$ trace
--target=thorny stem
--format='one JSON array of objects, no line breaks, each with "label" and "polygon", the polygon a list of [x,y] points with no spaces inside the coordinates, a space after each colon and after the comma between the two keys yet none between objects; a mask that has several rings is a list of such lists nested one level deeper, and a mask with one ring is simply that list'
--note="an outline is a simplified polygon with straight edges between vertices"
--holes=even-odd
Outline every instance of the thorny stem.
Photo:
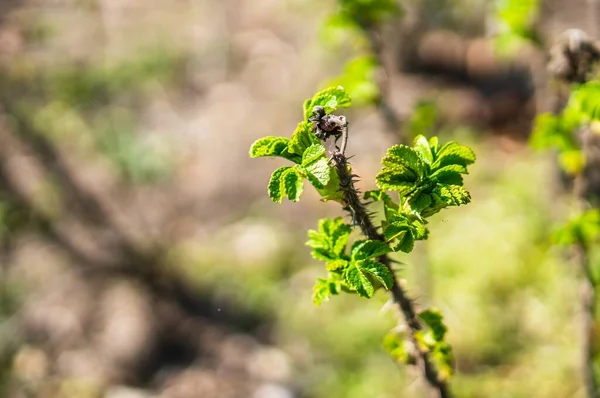
[{"label": "thorny stem", "polygon": [[[594,368],[594,359],[596,352],[595,340],[597,336],[595,331],[597,287],[591,272],[591,265],[589,257],[589,248],[584,238],[580,237],[573,247],[575,260],[582,274],[580,284],[580,295],[582,314],[581,326],[582,330],[581,363],[587,396],[591,398],[600,397],[600,389]],[[592,41],[582,31],[572,30],[566,32],[568,45],[564,45],[560,54],[565,57],[568,66],[567,73],[556,73],[555,78],[560,79],[569,84],[586,82],[594,65],[600,58],[600,51]],[[585,211],[588,206],[586,197],[588,193],[584,187],[589,186],[592,182],[588,180],[585,169],[596,166],[587,162],[591,159],[587,159],[584,171],[578,175],[574,182],[574,195],[579,202],[580,211]],[[556,116],[563,110],[568,100],[557,91],[556,99],[552,111]],[[580,131],[582,144],[581,150],[586,158],[590,151],[594,152],[597,148],[589,148],[593,145],[591,140],[582,138],[586,135],[586,131]],[[596,6],[590,13],[593,20],[597,15],[598,0],[589,0],[590,6]]]},{"label": "thorny stem", "polygon": [[587,246],[582,239],[574,247],[576,260],[581,270],[583,277],[580,286],[580,291],[583,314],[582,324],[583,330],[583,345],[582,345],[584,381],[587,393],[590,398],[599,397],[599,390],[594,370],[595,333],[596,291],[596,287],[590,270],[589,251]]},{"label": "thorny stem", "polygon": [[[580,236],[574,246],[574,256],[581,273],[580,290],[580,295],[582,314],[581,326],[582,331],[582,363],[584,378],[584,382],[588,397],[593,398],[600,397],[600,389],[595,372],[594,360],[597,351],[596,342],[597,337],[595,324],[596,315],[597,286],[591,271],[592,265],[589,258],[590,248],[584,237]],[[580,211],[584,213],[591,205],[588,200],[597,205],[598,201],[593,198],[596,194],[594,190],[589,187],[594,185],[589,176],[589,169],[595,167],[594,158],[588,155],[596,150],[594,140],[588,138],[589,134],[593,134],[590,129],[581,131],[582,152],[586,158],[586,164],[582,173],[577,176],[574,186],[574,192],[579,204]]]},{"label": "thorny stem", "polygon": [[[446,398],[451,396],[446,382],[440,379],[428,353],[420,349],[415,334],[423,328],[417,317],[413,303],[403,288],[394,276],[394,284],[391,290],[394,302],[399,306],[404,316],[408,329],[409,338],[414,345],[417,353],[417,365],[421,370],[431,391],[431,397]],[[347,159],[343,152],[335,151],[331,157],[331,162],[338,174],[340,182],[340,187],[343,194],[344,209],[349,212],[355,222],[360,228],[363,234],[372,240],[385,241],[384,237],[378,232],[371,219],[370,215],[360,197],[360,192],[354,185],[354,178],[359,177],[349,172]],[[393,274],[392,261],[386,254],[378,258]]]}]

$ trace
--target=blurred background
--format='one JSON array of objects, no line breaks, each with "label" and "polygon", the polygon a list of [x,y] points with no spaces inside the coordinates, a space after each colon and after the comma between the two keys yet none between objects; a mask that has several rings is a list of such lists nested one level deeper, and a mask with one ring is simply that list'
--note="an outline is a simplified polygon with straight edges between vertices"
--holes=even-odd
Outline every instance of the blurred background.
[{"label": "blurred background", "polygon": [[[347,61],[366,50],[364,42],[326,22],[335,9],[335,0],[1,0],[0,5],[0,397],[89,398],[290,398],[421,397],[424,393],[413,370],[394,363],[381,347],[382,337],[397,324],[397,314],[383,307],[388,297],[381,292],[371,301],[344,294],[317,308],[311,300],[313,282],[326,271],[304,245],[307,229],[315,227],[319,218],[343,215],[336,203],[322,203],[308,186],[301,203],[272,204],[265,192],[271,171],[285,163],[278,159],[249,159],[248,150],[253,141],[265,135],[290,136],[302,115],[302,102],[341,73]],[[408,256],[398,256],[408,289],[419,305],[433,305],[443,311],[456,358],[457,373],[452,382],[456,397],[583,397],[577,271],[564,251],[553,247],[549,237],[555,225],[569,216],[569,203],[560,185],[554,156],[533,152],[526,144],[535,114],[549,109],[553,90],[545,71],[546,49],[565,28],[580,28],[595,35],[599,7],[587,0],[544,0],[534,26],[538,40],[507,56],[498,54],[490,37],[494,34],[495,13],[487,0],[404,0],[402,14],[387,21],[381,32],[387,96],[403,127],[392,132],[377,107],[359,103],[345,113],[350,122],[350,153],[363,190],[371,189],[385,149],[404,136],[423,131],[472,146],[479,157],[465,183],[474,198],[470,205],[445,211],[433,218],[430,238]]]}]

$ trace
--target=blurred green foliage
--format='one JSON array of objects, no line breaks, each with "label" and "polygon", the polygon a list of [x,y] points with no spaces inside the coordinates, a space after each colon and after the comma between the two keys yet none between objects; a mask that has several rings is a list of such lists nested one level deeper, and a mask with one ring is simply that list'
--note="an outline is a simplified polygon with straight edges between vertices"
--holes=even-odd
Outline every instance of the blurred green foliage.
[{"label": "blurred green foliage", "polygon": [[336,12],[329,17],[325,26],[339,28],[351,28],[368,29],[373,28],[380,24],[390,17],[401,15],[402,11],[398,2],[394,0],[336,0]]},{"label": "blurred green foliage", "polygon": [[377,85],[375,75],[378,71],[379,67],[375,58],[371,56],[359,56],[347,62],[341,75],[327,83],[328,86],[333,85],[343,86],[352,98],[355,105],[364,106],[375,103],[379,97],[379,89]]},{"label": "blurred green foliage", "polygon": [[171,171],[174,158],[169,152],[169,143],[164,140],[152,140],[140,136],[138,109],[159,90],[165,85],[177,90],[180,78],[178,74],[185,59],[181,53],[160,49],[151,49],[132,55],[130,59],[108,63],[92,63],[84,65],[70,63],[48,67],[29,64],[27,68],[17,65],[5,71],[4,81],[1,88],[6,97],[12,92],[22,92],[11,108],[12,113],[17,117],[29,122],[40,133],[57,143],[70,141],[78,145],[80,152],[100,153],[110,160],[125,181],[145,184],[157,181],[167,176]]},{"label": "blurred green foliage", "polygon": [[321,37],[325,42],[338,44],[346,40],[356,45],[362,54],[347,61],[341,74],[337,77],[328,81],[324,86],[344,86],[356,105],[363,106],[376,104],[380,99],[380,89],[377,83],[377,74],[381,73],[380,54],[375,54],[379,49],[374,48],[373,38],[382,27],[383,23],[394,17],[400,17],[403,13],[400,4],[394,0],[337,0],[335,4],[336,8],[334,12],[321,27]]},{"label": "blurred green foliage", "polygon": [[494,7],[494,18],[498,26],[498,30],[495,36],[495,41],[496,47],[501,54],[512,54],[524,44],[529,43],[533,43],[540,44],[540,38],[536,30],[536,24],[540,6],[540,0],[496,0],[492,3]]}]

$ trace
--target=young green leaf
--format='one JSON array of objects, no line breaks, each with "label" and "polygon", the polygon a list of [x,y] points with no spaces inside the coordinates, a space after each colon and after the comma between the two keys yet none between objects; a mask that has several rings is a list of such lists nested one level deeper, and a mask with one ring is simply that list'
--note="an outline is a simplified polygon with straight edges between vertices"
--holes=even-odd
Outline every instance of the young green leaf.
[{"label": "young green leaf", "polygon": [[393,215],[398,213],[399,206],[397,205],[385,191],[381,190],[373,190],[371,191],[366,191],[363,196],[364,200],[383,201],[384,206],[384,215],[386,219],[393,217]]},{"label": "young green leaf", "polygon": [[268,193],[271,200],[277,203],[281,203],[283,198],[283,192],[281,186],[282,176],[284,172],[285,172],[292,168],[288,166],[284,166],[277,169],[272,173],[268,186]]},{"label": "young green leaf", "polygon": [[322,278],[318,278],[316,283],[313,288],[313,301],[316,305],[320,305],[324,302],[329,300],[332,295],[336,295],[340,293],[341,289],[341,281],[335,279],[331,277],[328,279]]},{"label": "young green leaf", "polygon": [[443,317],[440,311],[436,309],[430,309],[420,312],[418,316],[425,326],[425,330],[417,332],[415,336],[421,348],[430,352],[430,356],[436,367],[439,377],[444,380],[450,377],[453,371],[453,358],[451,346],[444,340],[447,330],[447,328],[443,322]]},{"label": "young green leaf", "polygon": [[415,360],[414,356],[409,353],[410,351],[411,343],[403,336],[398,333],[394,332],[390,332],[384,337],[383,342],[383,347],[386,352],[395,360],[400,363],[407,364],[414,364]]},{"label": "young green leaf", "polygon": [[434,308],[430,308],[419,313],[418,316],[425,325],[432,331],[435,341],[442,341],[444,338],[447,331],[447,328],[443,322],[443,315],[439,310]]},{"label": "young green leaf", "polygon": [[312,130],[312,125],[309,121],[304,121],[299,123],[290,140],[288,146],[288,151],[291,153],[302,157],[307,148],[315,144],[320,144],[320,140],[315,136]]},{"label": "young green leaf", "polygon": [[384,191],[379,189],[377,190],[373,190],[367,191],[363,194],[363,198],[366,200],[383,201],[387,203],[393,202],[392,201],[391,197]]},{"label": "young green leaf", "polygon": [[361,272],[369,274],[376,278],[384,287],[388,290],[392,288],[395,282],[394,276],[390,269],[382,263],[376,260],[370,259],[361,260],[356,263],[357,268],[361,270]]},{"label": "young green leaf", "polygon": [[329,165],[327,160],[323,156],[321,158],[303,167],[306,173],[306,177],[316,189],[324,189],[331,179],[333,174],[336,174],[336,171]]},{"label": "young green leaf", "polygon": [[343,203],[344,199],[344,192],[340,188],[340,182],[338,174],[336,170],[330,165],[328,165],[328,171],[329,179],[323,188],[317,188],[317,185],[311,180],[309,174],[309,179],[317,189],[322,198],[321,201],[327,201],[331,200],[336,201]]},{"label": "young green leaf", "polygon": [[323,90],[314,95],[312,99],[305,101],[304,106],[304,113],[305,123],[311,117],[314,106],[323,106],[327,114],[334,112],[337,108],[350,106],[351,100],[344,88],[341,85],[336,87],[330,87]]},{"label": "young green leaf", "polygon": [[424,192],[417,192],[409,197],[408,203],[412,211],[415,212],[420,213],[432,205],[433,200],[431,196]]},{"label": "young green leaf", "polygon": [[452,185],[438,184],[432,193],[438,195],[442,202],[449,206],[457,206],[470,203],[471,198],[469,192],[461,186],[456,185]]},{"label": "young green leaf", "polygon": [[255,158],[269,156],[278,156],[292,161],[296,163],[300,163],[301,157],[295,154],[288,152],[288,147],[289,141],[286,137],[281,137],[267,136],[269,137],[264,137],[254,142],[250,149],[250,157]]},{"label": "young green leaf", "polygon": [[348,267],[349,263],[347,260],[341,259],[337,259],[335,260],[331,260],[326,262],[326,267],[328,271],[336,272],[340,272],[344,270],[344,269]]},{"label": "young green leaf", "polygon": [[298,173],[295,168],[289,168],[282,173],[280,178],[281,182],[280,190],[291,200],[295,202],[299,201],[301,195],[303,191],[303,178]]},{"label": "young green leaf", "polygon": [[416,189],[417,178],[415,177],[413,173],[405,169],[396,168],[396,169],[385,168],[376,175],[376,182],[380,189],[387,190],[397,191],[399,195],[404,196],[409,194]]},{"label": "young green leaf", "polygon": [[432,170],[436,170],[445,166],[454,165],[459,165],[466,166],[473,163],[476,159],[474,152],[469,147],[461,145],[455,142],[449,142],[440,148],[437,152],[437,158],[432,166]]},{"label": "young green leaf", "polygon": [[600,120],[600,81],[592,80],[577,87],[572,93],[567,108],[576,109],[581,116],[582,123],[583,122]]},{"label": "young green leaf", "polygon": [[331,261],[343,258],[346,247],[351,231],[351,227],[343,222],[343,218],[339,217],[335,219],[323,219],[319,221],[318,231],[312,230],[308,231],[309,240],[306,244],[313,249],[313,256],[318,259],[325,261]]},{"label": "young green leaf", "polygon": [[381,189],[398,191],[400,195],[404,196],[417,189],[417,182],[424,178],[427,171],[427,167],[417,152],[412,148],[402,145],[396,145],[388,149],[386,156],[382,160],[383,168],[376,177],[376,182]]},{"label": "young green leaf", "polygon": [[384,242],[375,240],[361,240],[356,242],[352,245],[351,252],[351,258],[355,261],[379,257],[391,251],[390,247]]},{"label": "young green leaf", "polygon": [[384,224],[384,235],[387,241],[391,242],[395,241],[396,243],[393,247],[393,251],[397,252],[400,251],[407,253],[411,252],[414,247],[414,242],[415,240],[411,232],[410,226],[405,222],[392,222],[394,223]]},{"label": "young green leaf", "polygon": [[318,144],[314,144],[307,148],[304,152],[302,156],[302,166],[306,166],[322,158],[326,151],[325,147],[319,143]]},{"label": "young green leaf", "polygon": [[373,285],[366,274],[359,268],[357,263],[352,263],[350,267],[348,267],[344,275],[346,283],[350,288],[358,293],[362,297],[370,298],[374,295],[375,290]]},{"label": "young green leaf", "polygon": [[408,170],[408,171],[412,172],[415,178],[422,178],[426,172],[427,169],[423,160],[419,155],[419,153],[412,148],[404,145],[394,145],[387,150],[387,154],[382,160],[382,164],[386,167],[392,169]]},{"label": "young green leaf", "polygon": [[433,153],[429,143],[427,139],[422,135],[418,135],[414,141],[414,150],[419,154],[420,158],[424,160],[428,165],[431,165],[433,161]]}]

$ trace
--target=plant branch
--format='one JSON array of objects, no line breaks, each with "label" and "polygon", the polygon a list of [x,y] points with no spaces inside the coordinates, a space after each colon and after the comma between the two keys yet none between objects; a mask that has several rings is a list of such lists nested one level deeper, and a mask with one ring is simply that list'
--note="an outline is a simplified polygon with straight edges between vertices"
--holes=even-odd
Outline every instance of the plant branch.
[{"label": "plant branch", "polygon": [[[416,338],[416,333],[424,328],[419,321],[412,301],[394,276],[394,284],[390,291],[396,304],[400,307],[408,327],[409,338],[414,345],[417,353],[417,364],[421,370],[433,397],[440,398],[451,397],[447,383],[439,377],[428,353],[420,348]],[[372,240],[377,240],[385,242],[384,238],[377,230],[371,219],[370,215],[360,197],[360,192],[354,185],[354,179],[359,176],[349,173],[347,157],[340,151],[335,151],[331,157],[331,161],[339,176],[341,189],[344,195],[343,199],[344,209],[350,213],[355,224],[359,226],[363,234]],[[378,258],[394,275],[391,259],[386,254]]]},{"label": "plant branch", "polygon": [[[584,236],[580,236],[574,246],[574,256],[581,273],[580,294],[582,317],[581,325],[582,329],[582,364],[584,376],[584,382],[589,398],[600,396],[600,389],[595,371],[594,361],[597,350],[596,345],[597,334],[595,330],[596,314],[597,286],[591,271],[592,265],[589,257],[590,251],[589,243]],[[586,161],[583,171],[575,178],[574,195],[578,200],[580,213],[583,213],[591,207],[598,207],[598,198],[596,170],[598,165],[598,147],[599,143],[590,126],[579,130],[579,137],[581,144],[581,150]]]},{"label": "plant branch", "polygon": [[383,58],[383,47],[380,35],[373,27],[362,27],[365,33],[371,47],[372,52],[380,69],[376,79],[376,83],[379,90],[379,94],[376,103],[377,108],[382,116],[386,126],[386,130],[391,134],[395,135],[399,135],[401,143],[407,138],[401,133],[402,122],[400,117],[390,103],[389,94],[389,81]]},{"label": "plant branch", "polygon": [[590,398],[600,396],[600,393],[594,370],[594,348],[596,336],[595,335],[595,318],[597,293],[593,277],[590,270],[589,251],[588,247],[584,241],[580,240],[574,247],[576,261],[583,275],[580,285],[580,292],[583,315],[582,324],[583,341],[582,348],[583,353],[582,358],[583,364],[584,381],[587,393]]}]

